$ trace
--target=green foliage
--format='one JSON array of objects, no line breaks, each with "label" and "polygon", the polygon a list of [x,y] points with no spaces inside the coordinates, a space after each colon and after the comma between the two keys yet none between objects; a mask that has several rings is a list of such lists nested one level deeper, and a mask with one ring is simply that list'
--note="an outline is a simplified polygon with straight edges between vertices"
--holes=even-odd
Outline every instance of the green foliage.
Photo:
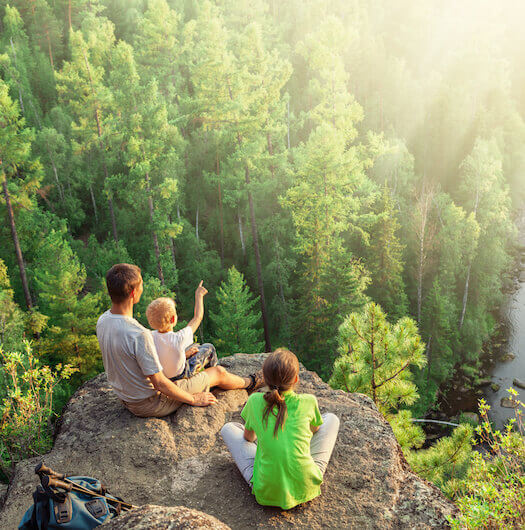
[{"label": "green foliage", "polygon": [[7,268],[0,258],[0,346],[6,349],[13,349],[21,345],[24,333],[25,316],[14,300],[14,293],[11,287],[7,272]]},{"label": "green foliage", "polygon": [[405,452],[406,457],[414,472],[437,485],[450,497],[454,496],[458,488],[460,481],[465,475],[474,453],[472,449],[473,442],[472,437],[474,432],[473,427],[467,424],[463,424],[453,430],[452,436],[442,438],[434,445],[428,449]]},{"label": "green foliage", "polygon": [[260,353],[264,347],[264,343],[260,341],[261,332],[257,325],[260,320],[260,313],[254,309],[259,299],[252,296],[242,273],[232,266],[228,271],[228,280],[222,283],[218,291],[217,296],[219,307],[217,312],[210,315],[215,331],[214,343],[220,355],[228,355],[239,352],[248,353]]},{"label": "green foliage", "polygon": [[52,420],[56,417],[54,400],[54,395],[62,381],[68,380],[76,370],[72,365],[58,365],[53,369],[40,363],[33,354],[31,343],[25,341],[25,351],[7,351],[0,347],[0,365],[1,397],[0,413],[2,419],[0,425],[0,471],[6,478],[10,476],[16,463],[26,458],[46,453],[52,446]]},{"label": "green foliage", "polygon": [[515,418],[510,421],[503,432],[493,430],[487,415],[489,408],[484,399],[480,401],[480,414],[483,421],[475,430],[488,451],[485,453],[473,452],[472,461],[465,478],[458,483],[455,490],[456,502],[461,512],[460,516],[452,520],[452,528],[498,528],[505,529],[522,528],[525,524],[525,432],[523,424],[523,413],[525,406],[517,397],[517,392],[513,389],[509,389],[511,396],[517,403]]},{"label": "green foliage", "polygon": [[395,324],[390,324],[381,308],[376,303],[368,303],[362,313],[353,313],[346,317],[339,329],[339,347],[340,357],[335,361],[333,373],[330,382],[330,386],[352,392],[361,392],[370,395],[382,413],[397,409],[402,405],[412,405],[419,396],[409,367],[422,367],[426,363],[425,346],[418,334],[417,326],[413,320],[407,317],[402,318]]},{"label": "green foliage", "polygon": [[400,410],[395,414],[387,414],[386,418],[389,422],[392,428],[397,441],[399,443],[405,454],[407,454],[409,450],[414,448],[419,449],[425,441],[425,434],[422,428],[412,421],[412,413],[408,410]]}]

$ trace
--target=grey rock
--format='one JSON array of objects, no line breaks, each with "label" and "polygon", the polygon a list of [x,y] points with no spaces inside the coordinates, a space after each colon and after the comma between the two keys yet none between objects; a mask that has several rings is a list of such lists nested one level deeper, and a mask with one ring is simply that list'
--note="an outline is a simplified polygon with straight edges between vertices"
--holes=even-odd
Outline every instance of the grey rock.
[{"label": "grey rock", "polygon": [[108,530],[126,530],[130,529],[139,530],[225,530],[231,529],[216,518],[196,510],[180,506],[169,507],[152,505],[145,505],[134,509],[128,512],[122,512],[121,515],[110,520],[106,520],[101,526]]},{"label": "grey rock", "polygon": [[471,412],[463,412],[460,416],[461,416],[461,418],[468,422],[478,424],[479,422],[479,417],[477,413]]},{"label": "grey rock", "polygon": [[491,386],[491,388],[494,392],[498,392],[499,391],[501,387],[500,385],[496,383],[493,383],[489,386]]},{"label": "grey rock", "polygon": [[507,397],[503,397],[500,401],[500,406],[506,408],[517,408],[518,404],[519,403],[515,400],[511,398]]},{"label": "grey rock", "polygon": [[513,381],[513,385],[519,388],[524,389],[525,389],[525,381],[514,378]]},{"label": "grey rock", "polygon": [[0,483],[0,509],[3,505],[4,501],[7,494],[8,489],[8,485],[6,484]]},{"label": "grey rock", "polygon": [[[138,418],[129,413],[111,391],[103,373],[81,387],[70,400],[63,414],[53,449],[44,458],[47,465],[60,472],[98,477],[107,486],[109,491],[136,505],[153,504],[167,506],[181,505],[210,514],[234,529],[277,528],[353,528],[360,529],[443,528],[449,526],[445,518],[456,513],[458,508],[435,487],[413,473],[406,461],[389,425],[368,396],[330,389],[316,374],[301,368],[299,391],[316,394],[322,412],[333,411],[342,421],[334,452],[326,473],[321,495],[312,501],[288,511],[258,505],[236,467],[219,434],[220,427],[227,421],[238,421],[247,396],[246,391],[215,391],[219,403],[206,408],[183,406],[173,415],[165,418]],[[17,464],[0,518],[0,528],[15,528],[32,500],[31,495],[37,481],[32,469],[39,459],[35,458]],[[238,354],[221,360],[222,364],[235,373],[245,376],[261,367],[265,355]]]}]

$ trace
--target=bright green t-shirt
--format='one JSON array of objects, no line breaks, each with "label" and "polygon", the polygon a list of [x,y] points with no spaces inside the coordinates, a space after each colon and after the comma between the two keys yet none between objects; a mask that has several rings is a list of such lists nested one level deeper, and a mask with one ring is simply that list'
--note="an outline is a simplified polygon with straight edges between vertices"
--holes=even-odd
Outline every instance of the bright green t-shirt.
[{"label": "bright green t-shirt", "polygon": [[310,443],[312,436],[310,426],[319,426],[323,423],[315,396],[308,394],[296,394],[292,391],[283,393],[288,413],[283,430],[279,429],[277,437],[273,436],[276,418],[274,414],[269,415],[267,427],[263,419],[263,414],[266,404],[263,393],[255,393],[250,396],[241,414],[245,422],[246,429],[255,431],[258,441],[252,481],[252,492],[260,505],[278,506],[284,509],[289,509],[301,503],[309,501],[319,495],[322,481],[322,473],[311,457],[310,450]]}]

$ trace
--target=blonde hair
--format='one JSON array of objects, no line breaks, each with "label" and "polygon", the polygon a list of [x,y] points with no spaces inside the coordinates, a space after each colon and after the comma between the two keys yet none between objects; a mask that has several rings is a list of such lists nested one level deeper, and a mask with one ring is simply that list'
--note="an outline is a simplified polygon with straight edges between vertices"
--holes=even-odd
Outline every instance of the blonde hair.
[{"label": "blonde hair", "polygon": [[146,316],[151,327],[159,331],[168,330],[171,323],[172,317],[176,316],[175,302],[171,299],[166,297],[162,297],[154,300],[149,304],[146,310]]}]

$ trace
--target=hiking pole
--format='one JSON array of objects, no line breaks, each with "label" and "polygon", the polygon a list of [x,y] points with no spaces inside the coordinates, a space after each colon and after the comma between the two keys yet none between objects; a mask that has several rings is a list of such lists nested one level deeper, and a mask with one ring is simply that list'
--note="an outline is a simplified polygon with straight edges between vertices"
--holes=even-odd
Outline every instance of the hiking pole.
[{"label": "hiking pole", "polygon": [[41,479],[41,483],[44,488],[48,487],[53,488],[59,488],[68,492],[73,491],[94,497],[107,499],[105,500],[112,504],[118,504],[123,510],[130,510],[136,507],[135,506],[120,500],[108,497],[99,493],[87,489],[67,479],[61,480],[48,475],[40,475]]},{"label": "hiking pole", "polygon": [[88,489],[68,479],[65,474],[61,474],[44,465],[41,461],[35,468],[35,473],[39,475],[43,486],[56,487],[69,491],[73,490],[82,493],[95,497],[104,497],[108,502],[120,504],[122,508],[128,510],[136,507],[135,506],[120,500],[111,498],[103,494]]}]

